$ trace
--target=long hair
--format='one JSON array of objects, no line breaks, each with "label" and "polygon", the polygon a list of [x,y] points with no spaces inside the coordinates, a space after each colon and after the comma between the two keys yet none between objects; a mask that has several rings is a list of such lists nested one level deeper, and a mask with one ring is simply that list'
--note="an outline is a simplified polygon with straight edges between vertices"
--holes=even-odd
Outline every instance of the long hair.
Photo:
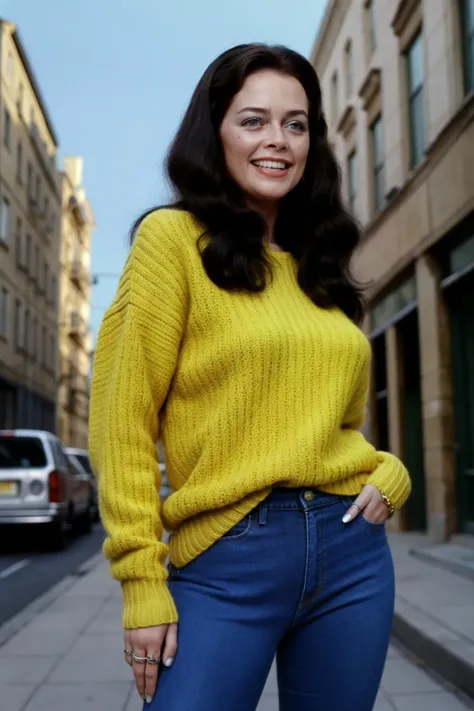
[{"label": "long hair", "polygon": [[283,249],[293,254],[298,263],[298,281],[301,288],[315,304],[323,308],[338,307],[352,320],[359,323],[363,315],[362,289],[350,273],[351,258],[359,240],[359,227],[343,206],[339,168],[327,139],[327,127],[323,112],[320,84],[312,65],[301,55],[285,47],[260,44],[245,44],[233,48],[220,55],[207,69],[198,84],[170,149],[167,161],[167,172],[175,197],[174,207],[191,211],[207,229],[200,242],[202,262],[208,276],[217,286],[227,290],[262,291],[271,275],[271,265],[264,247],[265,224],[261,216],[246,205],[245,197],[227,172],[219,134],[221,123],[234,96],[239,92],[248,76],[259,70],[271,69],[296,78],[305,90],[309,105],[309,129],[310,145],[304,174],[298,185],[280,201],[273,240]]}]

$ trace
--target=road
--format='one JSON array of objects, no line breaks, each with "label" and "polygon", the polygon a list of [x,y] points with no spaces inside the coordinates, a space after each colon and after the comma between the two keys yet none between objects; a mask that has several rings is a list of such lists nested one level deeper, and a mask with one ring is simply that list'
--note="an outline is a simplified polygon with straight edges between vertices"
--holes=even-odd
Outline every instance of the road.
[{"label": "road", "polygon": [[0,626],[38,597],[42,595],[66,576],[72,573],[89,558],[100,550],[104,537],[103,528],[97,524],[91,534],[72,538],[68,547],[62,552],[46,552],[41,540],[30,531],[23,532],[15,531],[15,537],[4,529],[0,533]]}]

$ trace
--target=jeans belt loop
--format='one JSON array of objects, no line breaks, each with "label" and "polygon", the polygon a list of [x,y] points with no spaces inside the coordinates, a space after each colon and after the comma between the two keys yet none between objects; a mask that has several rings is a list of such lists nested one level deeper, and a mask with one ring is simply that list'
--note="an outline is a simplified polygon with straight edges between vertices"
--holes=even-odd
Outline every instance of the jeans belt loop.
[{"label": "jeans belt loop", "polygon": [[264,500],[260,505],[259,507],[258,524],[262,526],[266,524],[267,520],[268,504],[266,500]]}]

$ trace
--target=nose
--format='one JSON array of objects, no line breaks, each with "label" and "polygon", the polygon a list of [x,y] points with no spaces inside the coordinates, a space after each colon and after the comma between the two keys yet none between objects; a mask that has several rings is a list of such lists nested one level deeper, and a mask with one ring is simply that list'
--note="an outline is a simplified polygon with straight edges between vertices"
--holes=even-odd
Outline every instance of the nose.
[{"label": "nose", "polygon": [[287,147],[287,143],[285,135],[280,125],[269,125],[267,133],[265,137],[265,148],[272,148],[278,150],[285,150]]}]

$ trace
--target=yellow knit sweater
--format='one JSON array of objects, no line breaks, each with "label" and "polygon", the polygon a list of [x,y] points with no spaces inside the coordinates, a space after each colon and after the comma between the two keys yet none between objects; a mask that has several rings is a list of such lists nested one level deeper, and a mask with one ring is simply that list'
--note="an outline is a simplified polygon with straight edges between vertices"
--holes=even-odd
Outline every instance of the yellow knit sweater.
[{"label": "yellow knit sweater", "polygon": [[[188,212],[160,209],[144,219],[126,264],[114,302],[104,317],[96,349],[90,420],[90,453],[99,479],[102,516],[108,535],[104,548],[114,576],[123,584],[125,628],[144,627],[178,620],[176,609],[166,584],[165,560],[169,549],[161,540],[164,526],[173,532],[169,552],[172,563],[181,567],[206,549],[268,495],[272,487],[316,487],[331,493],[354,495],[368,482],[382,490],[398,508],[405,502],[411,488],[408,473],[399,460],[387,453],[377,452],[360,433],[368,394],[370,346],[362,332],[338,309],[324,310],[315,306],[297,285],[297,263],[289,253],[271,252],[274,277],[262,294],[232,293],[219,289],[207,278],[195,241],[204,229]],[[168,476],[174,491],[161,509],[158,493],[160,482],[156,445],[159,434],[165,444]]]}]

